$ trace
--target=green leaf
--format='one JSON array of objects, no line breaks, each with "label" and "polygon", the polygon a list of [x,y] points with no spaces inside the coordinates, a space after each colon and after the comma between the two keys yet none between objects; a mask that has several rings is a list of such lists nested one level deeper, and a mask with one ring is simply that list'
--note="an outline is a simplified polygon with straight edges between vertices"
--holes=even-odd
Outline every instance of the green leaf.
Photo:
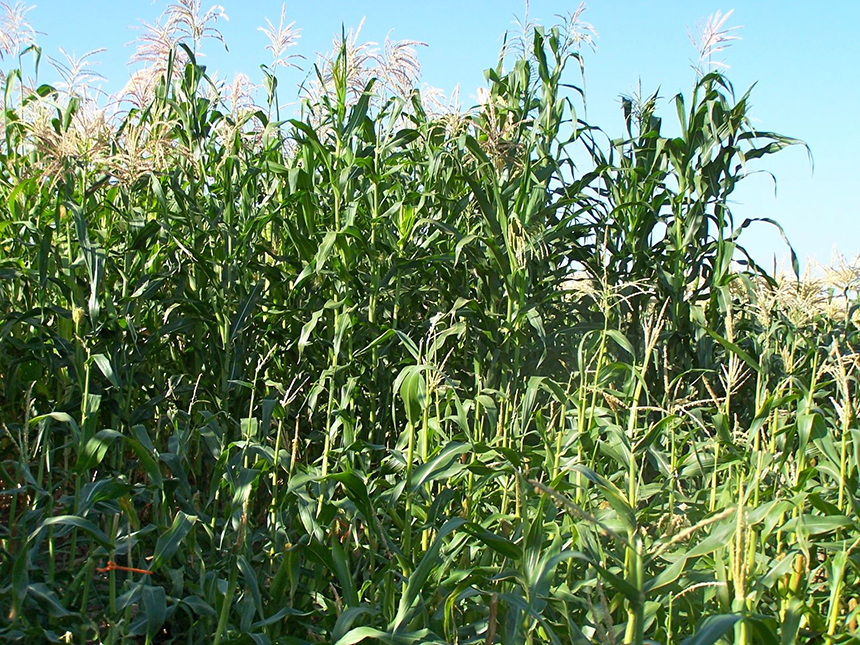
[{"label": "green leaf", "polygon": [[149,476],[151,483],[160,489],[163,485],[163,477],[160,468],[156,459],[158,455],[146,430],[143,425],[136,425],[132,427],[132,437],[127,439],[127,444],[136,455],[141,465]]},{"label": "green leaf", "polygon": [[303,325],[300,335],[298,345],[299,353],[300,357],[304,349],[310,342],[310,336],[321,318],[325,310],[321,309],[313,313],[310,320]]},{"label": "green leaf", "polygon": [[503,536],[493,533],[480,525],[473,522],[467,522],[462,527],[462,529],[499,554],[518,562],[522,557],[522,549],[516,544],[507,538]]},{"label": "green leaf", "polygon": [[265,284],[265,280],[260,279],[256,283],[237,311],[229,330],[229,342],[233,342],[238,334],[244,329],[249,318],[260,297]]},{"label": "green leaf", "polygon": [[426,385],[422,371],[427,368],[422,365],[409,365],[402,370],[395,381],[395,389],[399,384],[399,393],[404,405],[409,423],[415,425],[421,418],[426,401]]},{"label": "green leaf", "polygon": [[215,616],[218,614],[212,606],[200,598],[194,595],[183,598],[179,603],[184,604],[191,608],[193,612],[199,616]]},{"label": "green leaf", "polygon": [[693,559],[712,552],[724,547],[731,534],[736,530],[735,521],[730,519],[719,524],[711,530],[710,534],[685,554],[688,559]]},{"label": "green leaf", "polygon": [[673,562],[655,577],[645,583],[645,589],[646,595],[651,595],[676,581],[684,570],[686,563],[686,556],[683,554]]},{"label": "green leaf", "polygon": [[40,609],[47,610],[48,614],[53,618],[66,618],[75,614],[66,609],[55,592],[42,583],[36,583],[29,586],[28,593],[38,601]]},{"label": "green leaf", "polygon": [[153,560],[150,569],[155,571],[165,563],[175,554],[182,542],[191,530],[198,519],[196,515],[188,515],[182,511],[178,511],[169,529],[159,537],[156,543]]},{"label": "green leaf", "polygon": [[165,623],[167,615],[167,611],[166,594],[164,588],[160,586],[156,586],[144,585],[142,592],[142,611],[146,618],[146,632],[148,640],[154,637]]},{"label": "green leaf", "polygon": [[122,387],[112,367],[110,360],[103,354],[95,354],[90,357],[102,373],[114,387]]},{"label": "green leaf", "polygon": [[379,641],[388,645],[412,645],[418,643],[429,645],[444,645],[445,641],[441,640],[434,634],[426,629],[413,632],[406,632],[392,633],[369,627],[362,626],[353,629],[336,641],[334,645],[353,645],[369,639]]},{"label": "green leaf", "polygon": [[338,535],[334,531],[331,535],[331,553],[334,573],[340,583],[344,598],[347,607],[355,607],[359,605],[359,598],[347,560],[346,555],[339,541]]},{"label": "green leaf", "polygon": [[116,431],[111,429],[106,429],[98,432],[87,441],[82,452],[77,461],[75,466],[75,470],[80,473],[87,472],[96,467],[101,463],[108,449],[115,439],[124,439],[123,435]]},{"label": "green leaf", "polygon": [[340,643],[345,636],[350,632],[353,624],[357,619],[363,615],[377,613],[373,608],[364,605],[346,608],[339,616],[332,631],[331,638],[333,642]]},{"label": "green leaf", "polygon": [[11,587],[15,613],[20,613],[21,607],[30,589],[29,569],[30,559],[28,549],[20,549],[15,558],[11,573]]},{"label": "green leaf", "polygon": [[33,417],[29,420],[30,425],[34,425],[43,420],[50,419],[66,423],[72,428],[73,436],[76,441],[80,441],[81,431],[76,421],[69,414],[62,412],[53,412]]},{"label": "green leaf", "polygon": [[325,266],[338,235],[337,231],[328,231],[325,236],[319,248],[314,260],[314,267],[315,273],[319,273]]},{"label": "green leaf", "polygon": [[440,529],[434,541],[408,579],[405,590],[401,596],[396,615],[389,628],[391,631],[398,632],[402,626],[406,625],[413,614],[421,604],[421,591],[434,568],[439,565],[438,557],[443,541],[448,535],[462,526],[466,521],[461,518],[454,518],[446,522]]},{"label": "green leaf", "polygon": [[470,447],[466,444],[455,442],[449,442],[432,459],[418,467],[412,473],[412,478],[409,491],[414,492],[426,483],[443,478],[448,479],[465,468],[464,464],[460,463],[459,456],[469,451]]},{"label": "green leaf", "polygon": [[257,578],[257,573],[245,557],[244,555],[239,555],[237,559],[237,565],[245,582],[246,587],[250,590],[256,612],[260,619],[265,618],[264,607],[263,609],[262,598]]},{"label": "green leaf", "polygon": [[[79,511],[83,517],[98,503],[108,501],[118,500],[132,491],[132,486],[122,479],[117,477],[106,477],[97,479],[93,482],[85,485],[81,488],[80,495],[81,499]],[[124,505],[120,504],[125,510]],[[133,506],[131,510],[133,514]]]},{"label": "green leaf", "polygon": [[761,367],[753,357],[734,343],[724,338],[712,330],[707,328],[702,330],[723,346],[729,351],[733,353],[755,370],[757,372],[761,372]]},{"label": "green leaf", "polygon": [[736,614],[710,615],[702,621],[698,629],[694,635],[684,640],[681,645],[713,645],[735,625],[742,617]]},{"label": "green leaf", "polygon": [[30,539],[34,538],[38,532],[47,527],[57,525],[73,527],[82,530],[92,537],[99,545],[108,550],[112,550],[113,546],[112,540],[100,529],[92,522],[81,517],[72,515],[62,515],[46,519],[36,531],[32,534]]},{"label": "green leaf", "polygon": [[854,521],[844,515],[824,516],[809,514],[804,514],[796,518],[791,519],[783,525],[782,530],[785,533],[796,532],[811,536],[824,534],[851,527],[855,527]]},{"label": "green leaf", "polygon": [[635,357],[635,352],[631,343],[620,331],[612,329],[605,331],[609,337],[631,357]]},{"label": "green leaf", "polygon": [[598,486],[604,494],[606,500],[615,511],[623,524],[626,530],[630,531],[635,529],[637,525],[635,514],[626,499],[626,497],[617,486],[591,469],[577,463],[572,469],[582,473],[590,481]]}]

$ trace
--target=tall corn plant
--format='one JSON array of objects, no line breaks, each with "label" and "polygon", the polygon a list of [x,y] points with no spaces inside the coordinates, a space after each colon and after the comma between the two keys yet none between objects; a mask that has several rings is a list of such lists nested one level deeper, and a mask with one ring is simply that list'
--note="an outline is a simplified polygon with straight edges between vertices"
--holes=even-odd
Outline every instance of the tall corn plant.
[{"label": "tall corn plant", "polygon": [[[736,227],[728,201],[738,182],[749,172],[748,164],[800,141],[754,128],[748,119],[749,92],[736,100],[729,80],[716,70],[698,78],[689,102],[681,94],[674,98],[680,135],[672,138],[661,135],[662,119],[655,115],[657,95],[625,97],[622,102],[628,136],[613,140],[608,155],[594,147],[594,161],[601,174],[601,194],[606,197],[606,213],[595,228],[600,251],[587,266],[594,278],[613,284],[644,283],[652,287],[657,302],[669,301],[669,331],[675,335],[672,363],[677,367],[698,365],[702,358],[697,327],[705,326],[719,332],[725,309],[722,305],[727,285],[734,279],[733,258],[741,252],[753,270],[760,270],[737,242],[741,231],[756,220],[748,219]],[[640,326],[650,295],[632,295],[627,311],[632,334]]]}]

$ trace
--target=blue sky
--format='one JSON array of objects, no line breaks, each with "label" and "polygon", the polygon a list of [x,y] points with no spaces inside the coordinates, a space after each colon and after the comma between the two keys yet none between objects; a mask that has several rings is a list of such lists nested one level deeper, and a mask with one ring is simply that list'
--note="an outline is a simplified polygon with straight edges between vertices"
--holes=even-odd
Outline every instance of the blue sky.
[{"label": "blue sky", "polygon": [[[731,66],[727,73],[739,96],[754,83],[751,115],[757,127],[803,139],[811,146],[815,163],[814,174],[803,148],[785,150],[759,164],[776,175],[778,191],[774,197],[773,182],[763,173],[746,178],[734,195],[733,211],[738,222],[747,217],[769,217],[781,222],[801,259],[813,255],[827,264],[834,246],[849,259],[860,254],[860,179],[852,161],[860,149],[860,127],[856,116],[860,107],[860,0],[829,0],[816,6],[793,0],[747,0],[734,6],[699,0],[591,0],[583,16],[598,31],[597,52],[585,51],[587,120],[615,136],[623,132],[619,95],[633,93],[641,80],[644,94],[660,89],[660,113],[666,123],[675,119],[671,98],[680,91],[688,95],[695,77],[691,65],[696,53],[687,32],[716,11],[735,10],[725,26],[742,26],[735,34],[742,37],[718,57]],[[307,70],[318,52],[327,51],[342,25],[355,27],[365,18],[362,37],[381,43],[390,31],[395,39],[417,39],[429,45],[419,50],[424,82],[449,91],[459,84],[462,104],[471,105],[483,79],[483,70],[496,62],[502,35],[525,10],[523,0],[461,1],[319,0],[286,4],[287,21],[301,28],[301,40],[293,51],[308,57],[304,65]],[[130,28],[143,20],[154,22],[167,5],[163,0],[41,0],[28,15],[45,55],[59,57],[59,47],[79,55],[104,46],[107,51],[95,57],[97,71],[109,79],[102,88],[116,92],[130,76],[126,63],[134,48],[126,45],[139,33]],[[266,36],[257,30],[268,18],[277,26],[282,2],[220,0],[230,20],[217,22],[230,49],[228,54],[216,40],[205,43],[203,63],[229,80],[235,72],[244,72],[256,83],[263,77],[258,65],[269,61]],[[778,233],[763,224],[747,229],[742,239],[757,260],[768,266],[786,254]],[[530,15],[545,25],[553,24],[555,15],[576,10],[577,1],[531,0]],[[281,87],[295,87],[306,74],[291,70],[281,73]],[[41,81],[51,81],[52,70],[43,64]]]}]

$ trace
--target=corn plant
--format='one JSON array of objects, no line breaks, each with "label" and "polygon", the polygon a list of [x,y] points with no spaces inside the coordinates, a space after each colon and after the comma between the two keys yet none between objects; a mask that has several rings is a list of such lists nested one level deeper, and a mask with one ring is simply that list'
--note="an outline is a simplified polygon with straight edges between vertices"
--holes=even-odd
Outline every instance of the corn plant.
[{"label": "corn plant", "polygon": [[580,11],[553,28],[525,27],[488,72],[478,107],[443,113],[416,84],[415,42],[390,44],[384,57],[350,31],[311,71],[313,88],[289,117],[279,102],[277,68],[289,62],[295,31],[269,26],[274,62],[265,68],[265,103],[257,106],[214,80],[196,58],[219,13],[182,1],[167,15],[164,51],[142,50],[153,67],[111,121],[74,85],[36,85],[19,69],[6,72],[0,167],[0,635],[9,642],[420,643],[853,643],[858,615],[858,344],[856,275],[839,289],[839,307],[810,306],[804,297],[827,298],[817,286],[768,274],[746,256],[728,199],[748,167],[798,141],[751,126],[748,93],[736,100],[729,79],[719,70],[698,74],[691,96],[674,98],[681,135],[663,136],[657,96],[622,101],[628,130],[616,139],[580,118],[585,97],[570,75],[583,67]]}]

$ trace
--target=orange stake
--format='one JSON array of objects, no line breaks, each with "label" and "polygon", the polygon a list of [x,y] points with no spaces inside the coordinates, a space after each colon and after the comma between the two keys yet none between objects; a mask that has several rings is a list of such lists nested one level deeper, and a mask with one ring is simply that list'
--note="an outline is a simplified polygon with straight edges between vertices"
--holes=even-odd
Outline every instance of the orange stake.
[{"label": "orange stake", "polygon": [[106,573],[112,571],[122,571],[148,575],[152,575],[154,571],[122,566],[117,564],[114,562],[109,560],[106,567],[102,568],[96,568],[96,571],[100,573]]}]

